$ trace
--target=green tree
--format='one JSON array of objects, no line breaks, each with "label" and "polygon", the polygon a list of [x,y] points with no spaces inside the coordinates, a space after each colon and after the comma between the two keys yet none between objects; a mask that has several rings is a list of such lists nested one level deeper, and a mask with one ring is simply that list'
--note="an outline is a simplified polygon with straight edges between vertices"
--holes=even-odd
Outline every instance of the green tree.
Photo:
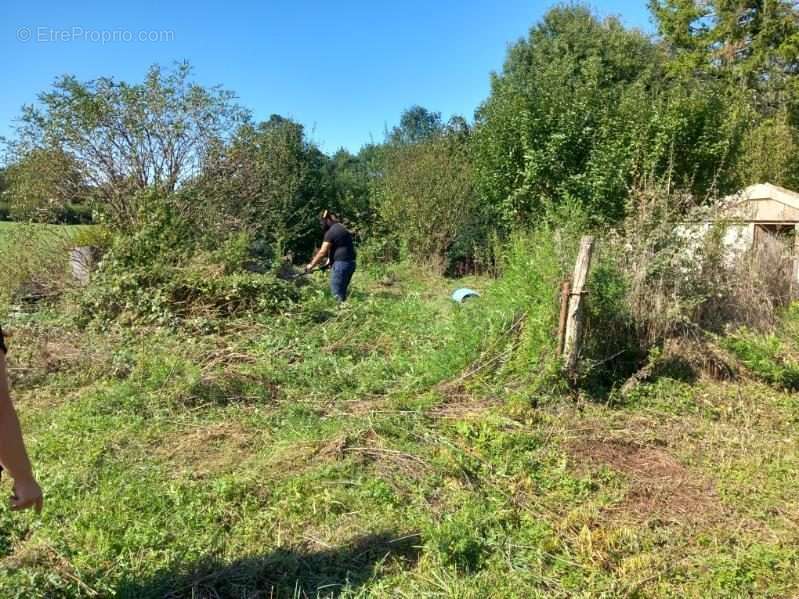
[{"label": "green tree", "polygon": [[739,157],[735,164],[738,187],[743,187],[752,183],[769,182],[795,189],[799,186],[799,132],[793,122],[790,114],[784,110],[774,115],[758,119],[756,124],[747,130],[740,147]]},{"label": "green tree", "polygon": [[354,225],[355,230],[362,235],[368,232],[374,224],[375,216],[370,199],[370,165],[371,155],[369,150],[362,150],[359,154],[354,155],[345,149],[339,149],[331,159],[331,166],[335,183],[336,193],[334,202],[330,207],[340,216]]},{"label": "green tree", "polygon": [[660,34],[670,54],[669,70],[674,78],[724,90],[725,102],[721,110],[729,115],[729,122],[736,120],[737,136],[730,140],[730,165],[726,178],[726,191],[765,180],[793,187],[799,184],[797,168],[797,129],[799,117],[799,9],[794,1],[783,0],[708,0],[704,2],[685,0],[651,0],[650,6],[656,18]]},{"label": "green tree", "polygon": [[757,89],[767,95],[758,100],[764,107],[779,108],[779,95],[786,91],[786,84],[795,78],[799,53],[799,7],[792,0],[706,0],[699,2],[692,0],[650,0],[649,5],[656,19],[660,34],[673,54],[672,68],[690,68],[694,76],[710,75],[728,77],[750,89]]},{"label": "green tree", "polygon": [[88,82],[80,82],[73,75],[59,78],[51,90],[40,95],[38,105],[23,108],[21,135],[22,151],[58,148],[79,166],[82,176],[93,188],[99,205],[113,225],[131,227],[137,223],[139,216],[135,198],[141,197],[140,191],[152,188],[167,196],[199,172],[205,151],[217,140],[225,139],[246,114],[234,103],[234,94],[217,87],[205,88],[190,81],[191,68],[184,62],[169,72],[153,65],[142,83],[132,84],[104,77]]},{"label": "green tree", "polygon": [[63,222],[66,214],[72,206],[86,203],[89,191],[84,181],[80,167],[70,155],[58,149],[47,149],[35,148],[21,157],[7,168],[5,176],[7,188],[3,198],[7,203],[10,215],[14,220],[50,223]]},{"label": "green tree", "polygon": [[197,185],[198,202],[203,202],[208,213],[218,215],[215,220],[223,227],[232,227],[250,232],[269,256],[278,257],[287,251],[308,253],[318,238],[318,217],[321,210],[328,205],[335,196],[335,188],[328,157],[306,139],[302,125],[277,115],[273,115],[269,120],[256,125],[248,124],[241,126],[228,144],[218,145],[209,153],[202,176]]},{"label": "green tree", "polygon": [[715,194],[734,191],[740,182],[738,154],[752,120],[752,109],[723,78],[696,72],[695,47],[704,39],[702,13],[691,3],[685,5],[686,19],[693,19],[698,31],[679,38],[686,49],[684,56],[665,42],[657,43],[638,31],[625,29],[617,19],[598,20],[586,7],[570,6],[553,9],[530,32],[529,37],[510,48],[502,73],[493,76],[491,95],[478,111],[474,147],[478,188],[505,230],[542,219],[552,207],[563,203],[578,204],[593,222],[618,222],[630,208],[629,189],[643,179],[666,179],[672,184],[692,192],[697,202]]},{"label": "green tree", "polygon": [[440,112],[433,112],[419,105],[415,105],[402,112],[399,125],[395,126],[387,135],[387,141],[391,144],[413,144],[427,140],[445,130]]},{"label": "green tree", "polygon": [[510,47],[502,73],[493,75],[491,96],[478,110],[475,152],[480,192],[496,210],[498,220],[508,227],[537,220],[548,205],[568,200],[580,202],[597,220],[619,218],[623,212],[627,186],[634,161],[640,156],[642,141],[650,135],[650,92],[659,78],[662,58],[656,46],[640,32],[626,30],[617,19],[598,20],[586,7],[569,6],[552,9],[540,23],[531,29],[528,38]]},{"label": "green tree", "polygon": [[10,212],[8,204],[9,199],[7,195],[8,185],[7,177],[5,168],[0,168],[0,220],[6,220],[10,218]]},{"label": "green tree", "polygon": [[473,225],[479,217],[478,205],[473,183],[473,168],[465,140],[454,134],[439,134],[424,141],[409,145],[392,146],[386,151],[380,175],[375,181],[375,199],[379,215],[387,233],[404,246],[413,260],[437,265],[444,269],[448,267],[449,252],[461,236],[473,229]]}]

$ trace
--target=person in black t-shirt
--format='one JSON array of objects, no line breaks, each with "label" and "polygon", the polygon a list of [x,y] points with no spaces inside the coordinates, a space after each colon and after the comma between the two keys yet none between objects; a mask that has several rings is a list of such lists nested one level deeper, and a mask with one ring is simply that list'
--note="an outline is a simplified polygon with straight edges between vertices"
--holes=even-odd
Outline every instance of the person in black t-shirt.
[{"label": "person in black t-shirt", "polygon": [[306,272],[311,271],[326,258],[331,269],[330,286],[332,294],[339,302],[346,301],[349,284],[356,269],[356,255],[352,235],[335,217],[330,211],[325,210],[320,219],[320,225],[324,233],[323,245],[306,268]]},{"label": "person in black t-shirt", "polygon": [[6,348],[1,328],[0,331],[0,462],[1,470],[6,470],[13,479],[14,483],[10,504],[12,510],[19,510],[31,508],[41,511],[43,502],[41,490],[33,474],[31,465],[26,450],[18,418],[10,398],[6,368]]}]

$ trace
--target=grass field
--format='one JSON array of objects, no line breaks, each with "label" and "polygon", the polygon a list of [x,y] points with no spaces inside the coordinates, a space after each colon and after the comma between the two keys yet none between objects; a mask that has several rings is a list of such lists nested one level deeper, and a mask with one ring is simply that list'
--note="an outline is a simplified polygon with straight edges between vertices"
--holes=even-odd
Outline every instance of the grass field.
[{"label": "grass field", "polygon": [[64,236],[72,237],[79,232],[90,229],[93,225],[57,225],[31,224],[6,221],[0,221],[0,248],[9,239],[14,239],[16,231],[24,231],[26,236],[38,238],[55,237],[60,238]]},{"label": "grass field", "polygon": [[[587,401],[554,391],[534,394],[508,372],[509,356],[504,350],[475,361],[468,349],[484,342],[492,316],[492,288],[479,279],[464,282],[485,292],[482,299],[460,308],[447,298],[457,283],[398,266],[390,275],[357,273],[354,299],[341,309],[313,291],[298,310],[277,317],[233,320],[212,333],[147,329],[78,332],[62,317],[40,313],[16,321],[10,357],[17,404],[47,500],[43,515],[0,513],[0,597],[26,597],[435,597],[791,597],[799,595],[798,396],[745,378],[737,382],[659,380],[640,387],[625,402]],[[523,326],[551,332],[530,313]]]},{"label": "grass field", "polygon": [[61,291],[72,282],[68,267],[68,257],[70,249],[76,245],[93,244],[101,228],[90,225],[48,225],[0,221],[0,252],[4,260],[4,265],[0,272],[0,319],[3,319],[18,301],[14,296],[20,289],[24,290],[22,295],[39,294],[46,295]]}]

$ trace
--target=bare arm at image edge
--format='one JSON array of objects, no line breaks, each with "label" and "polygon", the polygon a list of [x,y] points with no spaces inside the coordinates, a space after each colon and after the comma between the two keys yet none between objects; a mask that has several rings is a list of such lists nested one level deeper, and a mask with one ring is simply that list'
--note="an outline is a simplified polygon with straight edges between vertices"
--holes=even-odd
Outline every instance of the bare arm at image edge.
[{"label": "bare arm at image edge", "polygon": [[31,464],[26,451],[18,418],[10,397],[6,364],[5,348],[0,346],[0,463],[14,481],[13,494],[10,499],[11,510],[18,510],[35,508],[37,512],[41,511],[43,501],[42,492],[33,475]]}]

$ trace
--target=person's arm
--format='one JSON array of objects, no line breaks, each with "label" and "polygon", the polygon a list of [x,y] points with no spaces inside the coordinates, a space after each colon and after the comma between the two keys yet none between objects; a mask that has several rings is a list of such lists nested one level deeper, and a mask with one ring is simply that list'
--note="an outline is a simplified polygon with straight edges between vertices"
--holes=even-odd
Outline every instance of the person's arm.
[{"label": "person's arm", "polygon": [[42,507],[42,491],[34,477],[24,443],[18,418],[10,397],[7,374],[5,353],[0,350],[0,463],[14,480],[13,494],[10,499],[11,510],[19,510],[33,507],[39,512]]},{"label": "person's arm", "polygon": [[321,247],[312,260],[306,267],[306,272],[314,269],[324,258],[328,256],[332,245],[330,241],[324,241]]}]

